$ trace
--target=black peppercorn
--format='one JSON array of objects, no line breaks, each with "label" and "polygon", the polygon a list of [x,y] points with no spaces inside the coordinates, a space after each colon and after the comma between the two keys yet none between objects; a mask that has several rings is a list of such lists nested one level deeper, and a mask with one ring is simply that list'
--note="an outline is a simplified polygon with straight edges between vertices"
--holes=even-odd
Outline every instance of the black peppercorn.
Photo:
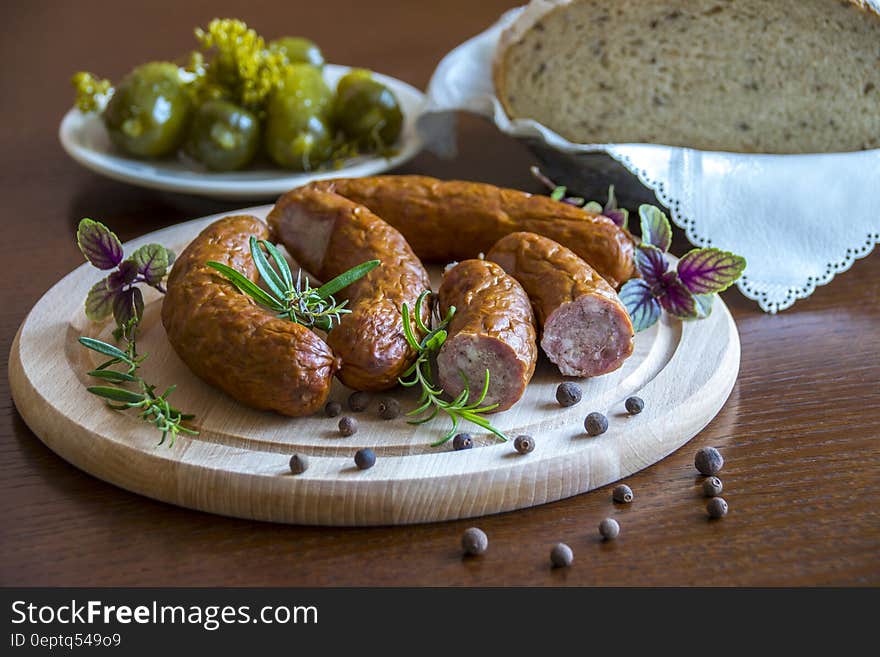
[{"label": "black peppercorn", "polygon": [[339,420],[338,426],[340,434],[347,437],[355,434],[358,429],[358,423],[356,419],[350,416],[344,416]]},{"label": "black peppercorn", "polygon": [[289,465],[291,472],[296,475],[301,474],[307,470],[309,464],[307,457],[297,454],[295,454],[290,457]]},{"label": "black peppercorn", "polygon": [[613,501],[619,503],[630,503],[633,501],[634,497],[632,489],[628,485],[622,484],[617,486],[613,489],[612,496]]},{"label": "black peppercorn", "polygon": [[597,412],[592,412],[585,418],[584,427],[589,436],[597,436],[603,434],[608,429],[608,420],[604,414]]},{"label": "black peppercorn", "polygon": [[694,464],[697,470],[703,475],[710,476],[717,474],[722,468],[724,463],[724,459],[718,450],[713,447],[703,447],[695,454]]},{"label": "black peppercorn", "polygon": [[527,454],[533,451],[535,444],[533,438],[528,435],[518,435],[514,441],[514,449],[521,454]]},{"label": "black peppercorn", "polygon": [[364,412],[369,406],[372,398],[369,392],[357,391],[351,394],[348,399],[348,406],[351,411],[356,412]]},{"label": "black peppercorn", "polygon": [[599,525],[599,534],[606,540],[613,540],[619,535],[620,529],[619,523],[614,518],[604,518]]},{"label": "black peppercorn", "polygon": [[721,518],[728,513],[728,503],[721,497],[712,497],[707,504],[706,510],[710,518],[716,519]]},{"label": "black peppercorn", "polygon": [[722,481],[717,477],[712,476],[703,481],[703,492],[706,497],[716,497],[720,495],[723,489]]},{"label": "black peppercorn", "polygon": [[488,538],[484,531],[475,527],[471,527],[464,532],[461,539],[461,545],[465,554],[470,555],[482,555],[487,551],[488,545]]},{"label": "black peppercorn", "polygon": [[381,419],[390,420],[397,418],[400,414],[400,405],[397,399],[389,397],[380,400],[378,406],[378,414]]},{"label": "black peppercorn", "polygon": [[628,398],[625,402],[625,406],[628,413],[632,415],[638,414],[643,411],[644,405],[644,401],[640,397],[634,396]]},{"label": "black peppercorn", "polygon": [[376,461],[376,456],[372,449],[368,448],[364,448],[357,451],[354,458],[355,463],[358,469],[365,470],[373,467]]},{"label": "black peppercorn", "polygon": [[462,433],[456,435],[453,439],[453,449],[457,451],[469,449],[473,448],[473,439],[470,433]]},{"label": "black peppercorn", "polygon": [[557,543],[552,549],[550,555],[550,559],[553,566],[558,568],[571,566],[573,559],[573,553],[570,547],[564,543]]},{"label": "black peppercorn", "polygon": [[342,407],[340,403],[336,401],[330,401],[325,405],[324,412],[327,417],[337,417],[341,413]]},{"label": "black peppercorn", "polygon": [[564,407],[570,407],[580,402],[582,397],[582,389],[578,384],[571,382],[563,382],[556,388],[556,399],[559,404]]}]

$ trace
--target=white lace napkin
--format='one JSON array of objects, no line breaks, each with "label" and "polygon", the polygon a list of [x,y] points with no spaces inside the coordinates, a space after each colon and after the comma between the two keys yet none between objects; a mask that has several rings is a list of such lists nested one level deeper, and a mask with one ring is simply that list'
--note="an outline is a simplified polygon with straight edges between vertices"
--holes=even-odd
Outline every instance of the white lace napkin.
[{"label": "white lace napkin", "polygon": [[450,52],[439,64],[428,87],[427,104],[418,124],[431,150],[450,157],[455,152],[455,110],[465,110],[492,118],[503,133],[518,137],[536,137],[559,150],[573,153],[605,152],[635,174],[670,210],[672,220],[683,229],[693,245],[718,247],[745,256],[749,265],[737,285],[744,295],[757,301],[762,309],[773,314],[788,307],[851,266],[855,259],[866,256],[880,240],[880,149],[850,153],[803,155],[749,155],[640,144],[574,144],[534,120],[509,120],[495,95],[491,77],[491,62],[499,34],[522,9],[507,12],[495,25]]}]

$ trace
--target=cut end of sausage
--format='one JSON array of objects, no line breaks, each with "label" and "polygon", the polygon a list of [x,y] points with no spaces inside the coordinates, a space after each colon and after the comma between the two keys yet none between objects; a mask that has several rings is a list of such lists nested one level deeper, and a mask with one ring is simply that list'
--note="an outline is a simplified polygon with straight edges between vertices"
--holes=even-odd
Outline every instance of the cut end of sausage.
[{"label": "cut end of sausage", "polygon": [[541,340],[541,346],[548,357],[564,376],[593,377],[617,370],[633,351],[633,328],[628,316],[620,307],[596,295],[585,295],[561,306],[550,315],[545,323]]},{"label": "cut end of sausage", "polygon": [[448,395],[455,397],[464,390],[465,384],[462,374],[466,377],[469,384],[470,394],[469,403],[476,402],[484,384],[486,370],[489,369],[489,390],[481,406],[498,403],[498,407],[491,412],[500,412],[510,408],[522,397],[526,383],[530,377],[525,375],[523,362],[518,359],[516,354],[508,345],[491,337],[460,333],[448,339],[438,355],[437,362],[439,384]]}]

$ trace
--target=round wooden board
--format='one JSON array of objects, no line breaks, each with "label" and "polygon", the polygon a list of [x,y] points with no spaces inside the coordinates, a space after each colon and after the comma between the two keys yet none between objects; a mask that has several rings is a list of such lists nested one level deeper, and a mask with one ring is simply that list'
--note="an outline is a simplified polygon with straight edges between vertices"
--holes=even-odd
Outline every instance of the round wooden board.
[{"label": "round wooden board", "polygon": [[[733,317],[719,298],[709,319],[685,323],[663,317],[657,325],[637,335],[635,353],[618,372],[581,382],[584,394],[581,404],[563,410],[555,401],[555,388],[564,377],[542,356],[524,398],[509,411],[491,416],[494,424],[511,436],[526,433],[535,437],[536,450],[525,456],[489,435],[474,431],[475,449],[458,452],[429,445],[445,433],[449,422],[441,417],[416,428],[402,418],[385,422],[376,416],[375,405],[357,417],[361,429],[352,437],[340,437],[335,419],[318,416],[294,419],[247,408],[193,376],[171,348],[160,321],[161,296],[149,289],[139,351],[150,355],[143,367],[144,377],[161,388],[177,383],[172,399],[176,406],[196,415],[197,437],[180,437],[173,447],[157,446],[158,433],[131,413],[113,412],[84,388],[94,383],[84,374],[99,362],[98,355],[78,345],[77,336],[88,335],[109,340],[110,326],[92,324],[81,311],[87,291],[101,276],[93,267],[84,264],[61,280],[40,299],[21,326],[11,349],[9,375],[15,405],[30,428],[54,452],[90,474],[129,490],[170,503],[214,513],[277,522],[324,525],[370,525],[415,523],[477,516],[537,505],[592,490],[652,465],[687,442],[719,412],[736,381],[741,351]],[[144,243],[159,242],[178,252],[218,215],[193,221],[144,236],[125,245],[127,254]],[[584,434],[583,419],[591,411],[603,411],[609,418],[609,431],[595,439]],[[357,448],[372,447],[379,458],[372,470],[358,471],[352,458]],[[287,463],[292,453],[308,454],[310,467],[303,475],[291,476]],[[622,402],[634,393],[645,399],[645,410],[637,416],[627,416]],[[416,393],[399,388],[391,392],[406,410],[414,406]],[[331,398],[344,403],[350,391],[336,381]],[[265,218],[269,205],[245,211]]]}]

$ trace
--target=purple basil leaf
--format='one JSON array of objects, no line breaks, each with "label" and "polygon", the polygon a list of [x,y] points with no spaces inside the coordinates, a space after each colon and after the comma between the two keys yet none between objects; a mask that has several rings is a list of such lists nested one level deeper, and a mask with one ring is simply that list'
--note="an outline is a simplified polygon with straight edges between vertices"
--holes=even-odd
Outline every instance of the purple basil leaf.
[{"label": "purple basil leaf", "polygon": [[746,260],[740,256],[714,248],[701,248],[692,250],[683,256],[678,263],[677,269],[679,278],[688,289],[695,294],[708,294],[715,293],[725,290],[740,277],[746,265]]},{"label": "purple basil leaf", "polygon": [[658,207],[650,205],[643,204],[639,206],[640,223],[642,236],[642,242],[655,246],[664,252],[668,251],[671,244],[672,236],[671,226],[665,214]]},{"label": "purple basil leaf", "polygon": [[168,266],[168,251],[162,246],[158,244],[147,244],[137,249],[126,262],[130,261],[135,265],[138,273],[142,275],[148,284],[154,285],[160,282],[167,272]]},{"label": "purple basil leaf", "polygon": [[696,302],[693,295],[681,282],[674,271],[668,271],[662,277],[660,285],[661,290],[658,296],[660,304],[667,313],[680,319],[689,319],[697,317]]},{"label": "purple basil leaf", "polygon": [[629,313],[635,331],[639,332],[650,327],[658,320],[661,310],[660,305],[653,295],[650,287],[643,279],[631,279],[624,284],[619,293],[619,297]]},{"label": "purple basil leaf", "polygon": [[711,313],[714,300],[717,296],[714,294],[699,294],[694,296],[696,306],[697,318],[702,319],[708,317]]},{"label": "purple basil leaf", "polygon": [[143,316],[144,304],[142,293],[140,289],[135,286],[126,290],[119,292],[115,297],[113,304],[113,314],[118,326],[123,326],[133,319],[138,323]]},{"label": "purple basil leaf", "polygon": [[621,209],[607,210],[602,213],[605,216],[609,218],[619,227],[626,229],[628,222],[628,211],[622,208]]},{"label": "purple basil leaf", "polygon": [[108,279],[105,278],[94,285],[88,293],[85,302],[85,313],[87,318],[93,321],[99,321],[105,319],[111,314],[113,307],[113,303],[116,296],[116,292],[108,287]]},{"label": "purple basil leaf", "polygon": [[652,288],[660,284],[661,278],[668,268],[668,264],[662,251],[654,246],[643,244],[636,248],[635,257],[636,265],[642,277],[648,285]]},{"label": "purple basil leaf", "polygon": [[77,243],[82,253],[91,264],[100,270],[107,270],[115,267],[123,260],[123,249],[118,237],[103,224],[84,217],[80,222],[77,231]]},{"label": "purple basil leaf", "polygon": [[137,264],[129,260],[122,261],[117,270],[111,273],[107,279],[109,288],[113,290],[117,290],[133,282],[137,276],[138,272]]}]

